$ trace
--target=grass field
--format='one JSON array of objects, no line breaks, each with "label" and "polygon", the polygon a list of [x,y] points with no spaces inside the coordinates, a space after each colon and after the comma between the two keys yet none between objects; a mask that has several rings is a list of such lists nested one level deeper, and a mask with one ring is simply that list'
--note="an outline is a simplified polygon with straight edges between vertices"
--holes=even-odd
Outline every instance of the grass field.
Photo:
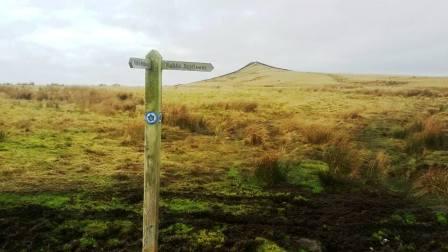
[{"label": "grass field", "polygon": [[[448,251],[448,78],[305,73],[275,68],[259,63],[252,63],[237,71],[221,77],[181,86],[165,86],[163,92],[163,112],[160,241],[160,251],[230,250],[239,251],[319,251],[317,247],[330,251]],[[72,87],[60,86],[0,85],[0,251],[140,251],[143,185],[143,87]]]}]

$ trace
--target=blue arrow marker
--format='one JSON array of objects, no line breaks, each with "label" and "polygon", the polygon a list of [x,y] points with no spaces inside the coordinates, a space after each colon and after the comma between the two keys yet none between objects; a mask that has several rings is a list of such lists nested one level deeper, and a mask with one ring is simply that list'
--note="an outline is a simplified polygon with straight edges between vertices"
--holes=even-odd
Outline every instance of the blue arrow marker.
[{"label": "blue arrow marker", "polygon": [[159,120],[159,119],[156,113],[154,112],[147,112],[145,115],[145,121],[149,124],[154,124],[158,122]]}]

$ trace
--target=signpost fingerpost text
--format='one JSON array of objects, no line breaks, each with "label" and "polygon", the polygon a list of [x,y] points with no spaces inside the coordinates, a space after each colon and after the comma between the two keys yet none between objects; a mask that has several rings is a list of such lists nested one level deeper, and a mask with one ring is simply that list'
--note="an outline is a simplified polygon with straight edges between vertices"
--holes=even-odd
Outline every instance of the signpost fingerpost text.
[{"label": "signpost fingerpost text", "polygon": [[213,65],[209,63],[174,61],[166,61],[162,60],[162,56],[156,50],[152,50],[146,55],[145,59],[137,58],[129,58],[129,66],[132,68],[140,68],[145,69],[145,117],[144,164],[144,191],[143,214],[143,227],[142,252],[154,252],[158,250],[158,234],[159,212],[160,163],[161,135],[162,111],[161,113],[162,90],[162,70],[176,70],[209,72],[213,70]]}]

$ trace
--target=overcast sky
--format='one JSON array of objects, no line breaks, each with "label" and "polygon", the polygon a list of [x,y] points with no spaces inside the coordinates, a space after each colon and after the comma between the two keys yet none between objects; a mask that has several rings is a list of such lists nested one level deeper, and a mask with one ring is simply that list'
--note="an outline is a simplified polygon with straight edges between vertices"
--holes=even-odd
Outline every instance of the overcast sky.
[{"label": "overcast sky", "polygon": [[186,82],[207,78],[229,72],[255,60],[277,66],[301,71],[430,75],[448,76],[448,0],[311,0],[243,1],[239,0],[169,1],[136,0],[132,1],[93,0],[0,0],[0,82],[23,82],[81,84],[118,83],[132,85],[144,84],[143,70],[128,68],[128,57],[144,57],[150,49],[157,49],[165,59],[174,60],[212,62],[216,69],[211,73],[165,71],[163,76],[165,84]]}]

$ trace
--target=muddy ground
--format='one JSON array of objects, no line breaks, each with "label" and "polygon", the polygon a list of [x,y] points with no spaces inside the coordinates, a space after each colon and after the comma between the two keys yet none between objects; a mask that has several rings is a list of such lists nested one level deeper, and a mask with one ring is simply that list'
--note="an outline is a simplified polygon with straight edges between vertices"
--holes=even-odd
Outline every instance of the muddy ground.
[{"label": "muddy ground", "polygon": [[[272,196],[229,196],[205,194],[200,190],[178,192],[170,191],[162,191],[162,198],[214,202],[227,206],[244,206],[257,208],[256,214],[233,213],[214,206],[205,210],[173,212],[162,205],[160,220],[160,251],[257,251],[266,239],[289,251],[298,251],[301,237],[321,242],[322,251],[448,251],[448,227],[436,221],[433,211],[417,205],[403,196],[376,190],[345,190],[334,193],[325,193],[315,194],[297,189],[279,187],[272,189]],[[60,209],[30,204],[17,207],[0,206],[0,251],[140,251],[141,221],[142,217],[138,210],[142,201],[142,189],[125,187],[112,191],[91,193],[90,200],[103,202],[120,200],[120,202],[134,207],[129,209],[123,208],[85,208],[81,210]],[[88,231],[74,224],[70,225],[60,223],[81,223],[87,220],[104,221],[107,225],[107,229],[89,231],[94,242],[89,243],[82,234]],[[198,230],[214,230],[223,234],[223,241],[212,232],[207,234],[204,239],[192,239],[192,233]],[[114,225],[120,220],[132,223],[125,227],[121,224]],[[192,227],[175,230],[171,227],[179,227],[179,223],[184,227]],[[78,192],[66,192],[73,195]]]}]

